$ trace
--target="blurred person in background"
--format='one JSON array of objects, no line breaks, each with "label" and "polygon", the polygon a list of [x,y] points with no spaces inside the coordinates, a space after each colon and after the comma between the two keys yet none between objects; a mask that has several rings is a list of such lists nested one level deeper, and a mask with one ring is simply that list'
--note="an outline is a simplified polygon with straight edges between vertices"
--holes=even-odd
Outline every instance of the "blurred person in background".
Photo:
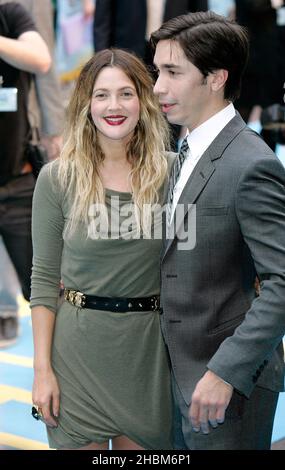
[{"label": "blurred person in background", "polygon": [[[45,74],[34,74],[31,83],[28,101],[28,118],[30,125],[40,130],[40,134],[41,142],[47,150],[49,159],[57,158],[61,149],[62,141],[62,133],[64,117],[64,110],[59,81],[56,72],[54,61],[52,61],[49,71]],[[5,324],[5,333],[6,339],[2,341],[2,347],[11,344],[15,341],[18,328],[14,327],[9,327],[6,325],[15,323],[14,319],[17,315],[18,310],[17,293],[17,287],[9,258],[3,256],[0,272],[0,317],[12,316],[14,320],[4,320]],[[54,45],[53,16],[52,5],[50,0],[18,0],[15,2],[22,5],[31,15],[35,23],[37,29],[48,46],[51,57],[53,57]],[[0,243],[0,249],[3,255],[5,248],[1,238]],[[6,3],[10,3],[14,0],[0,0],[0,5]]]},{"label": "blurred person in background", "polygon": [[[96,0],[78,0],[81,2],[85,17],[89,18],[94,16]],[[70,2],[68,3],[74,4],[74,0],[50,0],[53,10],[53,18],[54,30],[56,30],[57,19],[58,7],[59,2]]]},{"label": "blurred person in background", "polygon": [[164,17],[163,20],[164,22],[174,17],[191,12],[204,11],[208,10],[209,6],[209,1],[207,0],[166,0],[165,3]]},{"label": "blurred person in background", "polygon": [[96,0],[96,4],[94,20],[94,47],[96,52],[107,48],[114,47],[120,48],[132,51],[142,59],[145,59],[146,49],[147,6],[147,0]]},{"label": "blurred person in background", "polygon": [[[236,107],[245,121],[254,126],[259,123],[262,110],[274,104],[283,104],[284,58],[284,48],[281,41],[280,32],[277,23],[277,9],[283,5],[283,1],[275,0],[235,0],[235,13],[236,21],[247,28],[249,32],[250,42],[250,51],[248,64],[244,75],[240,98],[236,101]],[[271,138],[271,131],[262,129],[261,134],[268,145],[274,150],[276,143]]]},{"label": "blurred person in background", "polygon": [[[29,119],[32,125],[39,128],[40,132],[41,142],[46,148],[50,159],[58,158],[62,145],[62,134],[64,118],[64,108],[62,103],[62,99],[59,80],[57,76],[56,67],[54,61],[52,61],[49,71],[44,75],[35,74],[34,79],[31,84],[31,89],[28,103]],[[53,12],[52,4],[50,0],[16,0],[16,3],[20,4],[28,11],[32,18],[39,33],[46,43],[53,59],[54,49]],[[15,0],[0,0],[0,4],[15,2]]]},{"label": "blurred person in background", "polygon": [[[30,125],[28,115],[28,106],[29,92],[33,74],[42,74],[47,73],[51,65],[51,58],[46,44],[39,34],[28,12],[22,6],[15,2],[7,3],[1,0],[0,7],[0,74],[1,78],[0,137],[0,159],[1,163],[0,176],[0,233],[7,251],[17,273],[25,300],[29,300],[30,294],[30,283],[32,256],[31,231],[31,215],[32,195],[35,183],[31,165],[27,160],[25,152],[30,132]],[[0,305],[0,346],[10,345],[17,337],[18,325],[17,310],[9,309],[2,311]]]}]

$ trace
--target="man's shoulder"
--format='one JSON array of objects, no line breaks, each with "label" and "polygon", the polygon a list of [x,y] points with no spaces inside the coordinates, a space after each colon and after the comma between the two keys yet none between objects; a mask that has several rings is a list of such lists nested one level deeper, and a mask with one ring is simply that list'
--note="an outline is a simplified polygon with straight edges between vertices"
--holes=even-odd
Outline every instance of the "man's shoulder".
[{"label": "man's shoulder", "polygon": [[4,4],[0,4],[1,13],[8,17],[9,16],[11,17],[12,15],[16,17],[20,17],[22,13],[23,14],[25,15],[27,11],[22,5],[17,2],[8,0],[6,4],[6,1]]},{"label": "man's shoulder", "polygon": [[245,127],[231,142],[224,151],[221,160],[222,165],[219,167],[223,178],[227,175],[232,174],[237,181],[241,181],[245,178],[252,177],[259,177],[263,178],[269,175],[273,178],[279,179],[285,183],[285,169],[276,155],[268,145],[264,141],[261,136],[254,131],[247,127]]},{"label": "man's shoulder", "polygon": [[249,163],[260,159],[264,159],[264,157],[271,159],[276,159],[276,156],[269,146],[265,143],[261,136],[246,125],[235,138],[231,142],[225,150],[225,154],[232,154],[234,158],[233,159],[237,166],[240,164]]}]

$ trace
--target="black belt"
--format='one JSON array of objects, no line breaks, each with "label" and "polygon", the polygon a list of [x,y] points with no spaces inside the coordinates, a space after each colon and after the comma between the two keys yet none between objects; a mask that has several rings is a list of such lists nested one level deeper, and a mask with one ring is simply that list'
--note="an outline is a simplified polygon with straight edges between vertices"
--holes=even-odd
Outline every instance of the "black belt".
[{"label": "black belt", "polygon": [[160,311],[160,298],[156,294],[150,297],[134,298],[118,298],[102,297],[90,295],[86,295],[78,291],[68,289],[64,289],[64,299],[76,307],[116,312],[141,311]]}]

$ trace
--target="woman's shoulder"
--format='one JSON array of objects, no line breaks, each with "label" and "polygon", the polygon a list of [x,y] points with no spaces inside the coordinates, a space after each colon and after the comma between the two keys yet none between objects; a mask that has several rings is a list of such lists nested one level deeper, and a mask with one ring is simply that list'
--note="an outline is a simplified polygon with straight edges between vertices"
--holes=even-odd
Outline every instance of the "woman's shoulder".
[{"label": "woman's shoulder", "polygon": [[58,174],[59,160],[57,159],[52,161],[45,164],[40,171],[38,178],[38,180],[44,181],[48,182],[49,180],[54,182],[58,181]]},{"label": "woman's shoulder", "polygon": [[59,163],[58,159],[44,165],[41,170],[39,174],[37,179],[36,186],[37,190],[51,192],[58,195],[61,193],[61,186],[59,181],[59,177],[58,173]]}]

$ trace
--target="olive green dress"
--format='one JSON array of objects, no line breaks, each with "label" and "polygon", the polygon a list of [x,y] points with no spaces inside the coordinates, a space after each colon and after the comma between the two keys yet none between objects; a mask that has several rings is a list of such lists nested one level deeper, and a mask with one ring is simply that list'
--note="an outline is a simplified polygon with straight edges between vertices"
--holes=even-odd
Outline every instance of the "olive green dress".
[{"label": "olive green dress", "polygon": [[[64,231],[70,209],[70,196],[62,192],[57,182],[57,161],[44,167],[39,176],[34,194],[33,209],[33,235],[34,251],[31,306],[45,306],[56,314],[52,353],[52,365],[60,386],[60,413],[57,429],[47,428],[51,448],[79,448],[93,442],[101,443],[122,434],[147,449],[171,449],[172,417],[172,401],[168,358],[160,328],[160,314],[156,311],[116,313],[112,312],[78,308],[65,301],[57,310],[58,289],[60,278],[66,288],[78,290],[86,294],[110,297],[146,297],[159,293],[159,261],[162,239],[148,239],[129,237],[95,239],[90,216],[89,237],[85,226],[80,225],[71,237],[65,236]],[[110,216],[110,207],[122,217],[121,207],[131,202],[131,194],[106,189],[106,206]],[[125,232],[133,232],[129,220],[125,218]]]}]

